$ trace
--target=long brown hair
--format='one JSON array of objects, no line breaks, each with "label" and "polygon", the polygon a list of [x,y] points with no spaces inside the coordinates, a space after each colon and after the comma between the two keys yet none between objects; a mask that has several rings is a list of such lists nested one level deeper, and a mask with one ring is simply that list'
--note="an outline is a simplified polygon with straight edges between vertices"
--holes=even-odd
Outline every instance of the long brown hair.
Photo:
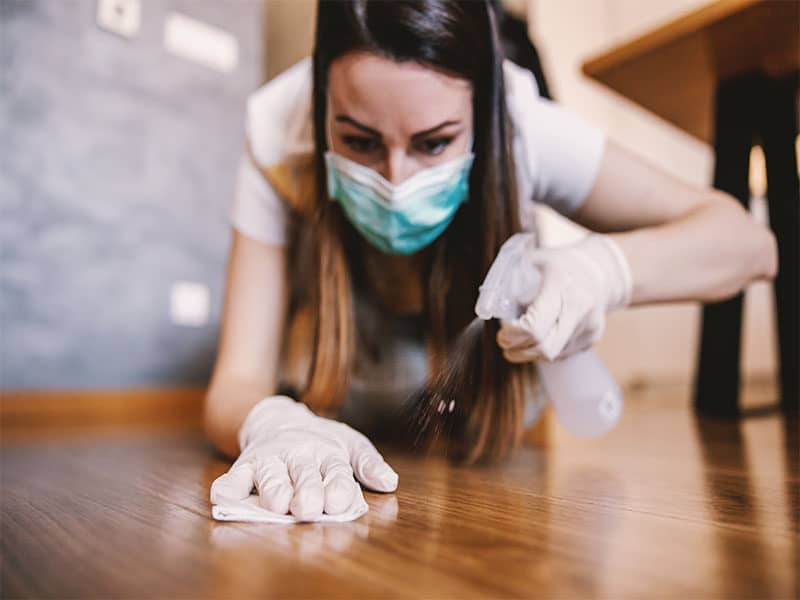
[{"label": "long brown hair", "polygon": [[[431,246],[432,257],[422,276],[425,286],[425,315],[430,346],[441,369],[453,340],[473,320],[478,288],[503,242],[520,228],[518,204],[515,194],[502,69],[502,57],[492,5],[485,1],[423,0],[401,1],[348,0],[318,3],[316,41],[313,59],[313,101],[315,200],[310,216],[314,269],[310,292],[315,324],[315,339],[308,382],[301,399],[321,414],[334,414],[346,395],[354,352],[354,316],[352,286],[359,273],[358,234],[343,215],[338,203],[330,202],[325,189],[324,153],[327,148],[325,129],[328,70],[332,61],[350,51],[369,51],[396,61],[413,61],[470,81],[473,89],[474,161],[470,176],[470,196],[446,230]],[[465,421],[458,434],[465,462],[500,456],[520,441],[525,382],[532,369],[506,362],[496,344],[497,322],[491,321],[483,327],[479,371],[471,398],[459,398]]]}]

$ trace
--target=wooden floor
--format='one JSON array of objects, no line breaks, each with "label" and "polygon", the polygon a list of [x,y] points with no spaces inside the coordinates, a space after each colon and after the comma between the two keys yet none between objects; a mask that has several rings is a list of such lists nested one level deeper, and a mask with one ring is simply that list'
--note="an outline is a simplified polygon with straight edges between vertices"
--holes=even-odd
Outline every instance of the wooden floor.
[{"label": "wooden floor", "polygon": [[195,428],[97,428],[79,433],[5,432],[2,450],[2,597],[149,597],[359,597],[465,598],[470,597],[648,598],[796,598],[798,554],[798,422],[788,422],[775,413],[756,414],[740,423],[697,421],[688,409],[688,392],[680,387],[628,393],[625,416],[615,433],[598,442],[577,441],[556,430],[547,448],[524,448],[505,464],[489,469],[455,469],[438,460],[416,458],[395,450],[385,454],[400,476],[399,490],[393,495],[366,494],[371,511],[356,522],[341,524],[276,525],[219,523],[210,519],[209,484],[227,468]]}]

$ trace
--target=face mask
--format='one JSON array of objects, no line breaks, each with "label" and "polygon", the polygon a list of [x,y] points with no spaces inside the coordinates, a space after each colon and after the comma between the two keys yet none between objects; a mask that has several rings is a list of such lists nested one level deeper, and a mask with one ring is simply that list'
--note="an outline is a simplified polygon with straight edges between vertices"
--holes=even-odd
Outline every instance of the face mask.
[{"label": "face mask", "polygon": [[434,241],[449,225],[461,203],[467,200],[469,174],[474,156],[471,152],[458,159],[420,171],[397,186],[393,185],[375,171],[330,151],[325,154],[329,198],[339,202],[351,223],[372,244],[385,253],[407,255],[418,251]]}]

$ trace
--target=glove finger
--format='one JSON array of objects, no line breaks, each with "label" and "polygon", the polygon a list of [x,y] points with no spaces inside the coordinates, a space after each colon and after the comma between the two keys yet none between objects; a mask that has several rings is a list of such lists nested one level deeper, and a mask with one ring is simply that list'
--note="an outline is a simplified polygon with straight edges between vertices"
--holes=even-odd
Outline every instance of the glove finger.
[{"label": "glove finger", "polygon": [[520,363],[521,362],[529,362],[541,357],[540,344],[531,341],[528,345],[520,345],[504,349],[502,351],[504,358],[510,362]]},{"label": "glove finger", "polygon": [[253,466],[248,463],[241,464],[234,464],[229,471],[215,479],[210,488],[210,499],[213,504],[218,504],[222,503],[226,500],[242,500],[248,497],[252,491],[254,480]]},{"label": "glove finger", "polygon": [[569,311],[564,311],[559,316],[552,329],[547,336],[542,342],[538,350],[545,359],[552,361],[559,358],[570,338],[575,332],[577,324],[576,320]]},{"label": "glove finger", "polygon": [[356,478],[365,486],[374,491],[391,492],[396,490],[399,478],[397,473],[389,466],[368,438],[350,427],[348,436],[350,461]]},{"label": "glove finger", "polygon": [[269,456],[257,461],[255,472],[255,481],[259,494],[259,503],[268,510],[281,514],[286,514],[289,509],[289,505],[293,495],[293,489],[286,464],[277,456]]},{"label": "glove finger", "polygon": [[290,478],[294,487],[294,494],[289,507],[290,511],[301,521],[310,521],[318,519],[321,515],[324,507],[324,491],[319,466],[310,455],[292,455],[286,461]]},{"label": "glove finger", "polygon": [[369,489],[380,492],[394,492],[397,488],[399,477],[397,473],[380,457],[365,458],[362,454],[360,459],[356,459],[354,469],[355,474],[359,481]]},{"label": "glove finger", "polygon": [[521,350],[511,350],[503,351],[504,358],[509,362],[518,364],[532,362],[543,358],[538,349],[538,345]]},{"label": "glove finger", "polygon": [[322,462],[320,470],[324,491],[324,511],[328,514],[339,514],[347,510],[353,503],[356,493],[360,493],[360,489],[354,478],[352,468],[349,462],[343,457],[332,453]]},{"label": "glove finger", "polygon": [[591,347],[595,340],[589,334],[582,334],[581,336],[571,339],[568,343],[562,350],[558,351],[558,341],[549,341],[551,350],[544,345],[549,342],[546,340],[541,344],[534,344],[527,347],[515,348],[503,351],[504,358],[510,362],[515,363],[525,363],[543,360],[548,361],[559,360]]},{"label": "glove finger", "polygon": [[497,342],[501,350],[518,352],[534,350],[539,348],[541,344],[534,339],[528,334],[514,338],[514,343],[509,343],[510,337],[504,337],[501,344],[500,333],[498,332]]},{"label": "glove finger", "polygon": [[569,341],[560,355],[565,358],[590,348],[599,340],[602,335],[602,326],[598,329],[590,328]]},{"label": "glove finger", "polygon": [[552,330],[541,343],[530,342],[526,344],[520,344],[504,349],[503,355],[509,362],[518,363],[531,362],[541,360],[551,361],[566,357],[566,346],[574,340],[568,337],[576,328],[572,323],[572,319],[563,312],[556,321]]},{"label": "glove finger", "polygon": [[503,321],[496,335],[496,340],[500,348],[505,350],[525,346],[529,346],[537,343],[528,330],[520,326],[518,321]]},{"label": "glove finger", "polygon": [[593,343],[590,336],[585,333],[577,337],[572,339],[565,347],[560,354],[560,358],[567,358],[592,347]]},{"label": "glove finger", "polygon": [[[496,338],[498,344],[504,351],[524,352],[525,355],[532,356],[531,349],[539,349],[553,334],[556,329],[564,320],[564,305],[563,296],[559,296],[558,303],[558,310],[554,315],[552,322],[547,330],[542,326],[536,334],[532,333],[527,321],[529,314],[534,314],[531,318],[535,318],[535,309],[532,304],[523,316],[515,321],[503,321]],[[552,315],[548,313],[547,319]]]},{"label": "glove finger", "polygon": [[512,324],[526,331],[537,342],[542,342],[553,328],[563,309],[563,298],[561,284],[558,278],[545,276],[542,281],[542,286],[539,293],[520,318],[512,322]]}]

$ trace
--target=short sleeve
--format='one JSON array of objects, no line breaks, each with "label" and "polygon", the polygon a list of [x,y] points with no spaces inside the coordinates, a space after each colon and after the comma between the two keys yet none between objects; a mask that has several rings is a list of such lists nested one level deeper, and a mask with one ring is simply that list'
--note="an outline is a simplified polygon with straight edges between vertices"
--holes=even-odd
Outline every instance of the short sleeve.
[{"label": "short sleeve", "polygon": [[290,217],[288,205],[258,167],[270,168],[292,158],[313,151],[310,120],[311,104],[311,61],[307,58],[300,61],[248,96],[245,127],[249,151],[244,152],[239,160],[234,200],[229,212],[230,222],[235,228],[249,237],[268,244],[282,246],[287,245]]},{"label": "short sleeve", "polygon": [[551,101],[539,96],[534,76],[528,71],[506,60],[504,67],[507,103],[513,127],[513,149],[518,191],[522,202],[530,200],[547,205],[568,218],[578,210],[590,192],[596,178],[605,148],[606,138],[605,132]]},{"label": "short sleeve", "polygon": [[286,245],[288,237],[289,214],[287,206],[255,166],[248,153],[244,152],[240,159],[237,174],[235,196],[229,215],[232,226],[249,237],[267,244],[278,246]]}]

